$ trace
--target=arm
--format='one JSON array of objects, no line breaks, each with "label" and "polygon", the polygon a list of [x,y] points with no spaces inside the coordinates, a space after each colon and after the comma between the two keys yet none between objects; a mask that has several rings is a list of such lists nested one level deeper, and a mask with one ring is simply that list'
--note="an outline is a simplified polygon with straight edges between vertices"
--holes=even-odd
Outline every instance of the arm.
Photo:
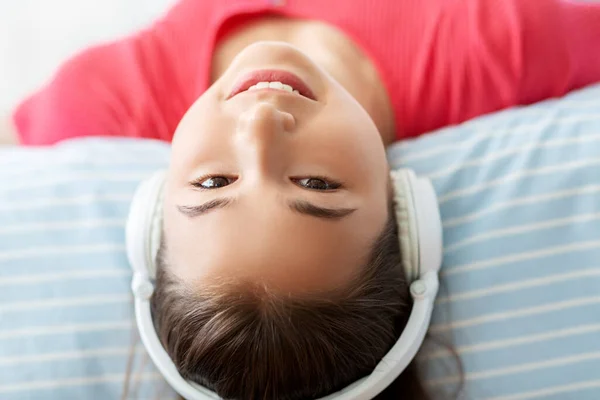
[{"label": "arm", "polygon": [[[191,12],[190,7],[207,2],[192,0],[179,1],[164,17],[149,28],[127,38],[92,47],[75,56],[62,65],[47,85],[20,104],[15,111],[13,117],[20,141],[24,144],[37,145],[52,144],[65,139],[81,136],[118,136],[141,137],[170,140],[175,127],[189,106],[197,96],[197,85],[193,78],[199,65],[198,51],[190,52],[196,44],[191,40],[203,36],[197,31],[206,25],[197,21],[205,13]],[[195,28],[196,36],[186,32]]]},{"label": "arm", "polygon": [[11,145],[17,144],[17,137],[15,132],[14,127],[10,118],[0,118],[0,146]]},{"label": "arm", "polygon": [[463,0],[455,3],[439,32],[441,39],[436,51],[439,60],[447,60],[436,67],[438,83],[447,97],[438,105],[447,109],[445,118],[447,123],[457,123],[486,113],[521,104],[528,104],[552,97],[562,96],[569,91],[600,81],[600,3],[587,3],[564,0]]},{"label": "arm", "polygon": [[566,0],[517,1],[522,22],[521,53],[521,69],[519,87],[517,95],[518,102],[527,104],[550,97],[562,96],[567,92],[600,81],[600,3],[586,3]]}]

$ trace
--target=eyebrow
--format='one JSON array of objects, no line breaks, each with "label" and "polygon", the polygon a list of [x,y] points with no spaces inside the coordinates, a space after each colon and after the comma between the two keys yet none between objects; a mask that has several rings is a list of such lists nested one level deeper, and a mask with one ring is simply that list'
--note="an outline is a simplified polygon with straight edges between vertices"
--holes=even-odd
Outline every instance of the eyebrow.
[{"label": "eyebrow", "polygon": [[181,213],[189,218],[195,218],[208,213],[209,212],[221,208],[225,208],[233,202],[234,198],[219,198],[204,203],[199,205],[191,206],[186,206],[178,205],[177,208]]},{"label": "eyebrow", "polygon": [[321,207],[307,201],[301,200],[296,200],[289,203],[289,206],[291,210],[301,214],[323,219],[335,220],[339,220],[353,213],[357,209],[349,208],[327,208]]},{"label": "eyebrow", "polygon": [[[325,208],[304,200],[295,200],[288,203],[289,208],[293,211],[300,214],[322,219],[331,220],[340,220],[356,211],[356,209],[350,208]],[[189,218],[196,218],[206,214],[214,210],[224,208],[232,204],[236,200],[233,198],[218,198],[199,205],[191,206],[177,206],[178,210],[184,215]]]}]

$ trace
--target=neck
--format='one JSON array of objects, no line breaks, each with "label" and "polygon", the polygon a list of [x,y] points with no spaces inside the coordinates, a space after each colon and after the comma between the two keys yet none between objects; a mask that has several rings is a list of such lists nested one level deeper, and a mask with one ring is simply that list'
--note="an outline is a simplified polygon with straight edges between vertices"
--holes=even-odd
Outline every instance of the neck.
[{"label": "neck", "polygon": [[385,145],[391,144],[395,139],[394,115],[389,97],[373,63],[368,59],[352,41],[336,29],[322,23],[314,21],[292,20],[274,17],[264,17],[247,24],[220,41],[216,47],[212,63],[211,82],[215,81],[222,75],[236,55],[245,47],[257,41],[268,40],[286,41],[302,50],[340,83],[363,107],[369,114],[377,127]]}]

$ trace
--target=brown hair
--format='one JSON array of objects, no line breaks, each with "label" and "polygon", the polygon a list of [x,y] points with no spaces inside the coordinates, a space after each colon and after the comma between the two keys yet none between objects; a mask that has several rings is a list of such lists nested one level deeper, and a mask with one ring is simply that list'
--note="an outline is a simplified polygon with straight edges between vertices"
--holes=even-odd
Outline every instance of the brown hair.
[{"label": "brown hair", "polygon": [[[156,287],[151,303],[155,327],[162,343],[182,376],[213,390],[224,399],[265,399],[294,400],[318,398],[336,391],[369,374],[395,342],[405,327],[412,306],[407,282],[400,264],[400,252],[395,221],[391,212],[388,222],[372,247],[369,260],[360,277],[346,288],[331,293],[301,297],[275,294],[266,287],[244,283],[225,282],[217,287],[190,288],[170,273],[167,267],[167,247],[163,244],[159,252]],[[415,366],[411,364],[377,399],[407,399],[416,400],[428,398],[418,380]]]}]

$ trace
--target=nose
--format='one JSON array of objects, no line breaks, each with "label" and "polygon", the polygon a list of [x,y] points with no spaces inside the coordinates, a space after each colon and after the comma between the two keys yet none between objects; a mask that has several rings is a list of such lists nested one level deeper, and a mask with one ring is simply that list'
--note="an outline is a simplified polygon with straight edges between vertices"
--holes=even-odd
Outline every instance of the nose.
[{"label": "nose", "polygon": [[295,127],[295,119],[291,114],[280,110],[274,105],[266,102],[259,102],[244,111],[240,116],[238,121],[237,132],[241,162],[249,169],[273,175],[278,173],[286,157],[288,137],[293,131]]}]

